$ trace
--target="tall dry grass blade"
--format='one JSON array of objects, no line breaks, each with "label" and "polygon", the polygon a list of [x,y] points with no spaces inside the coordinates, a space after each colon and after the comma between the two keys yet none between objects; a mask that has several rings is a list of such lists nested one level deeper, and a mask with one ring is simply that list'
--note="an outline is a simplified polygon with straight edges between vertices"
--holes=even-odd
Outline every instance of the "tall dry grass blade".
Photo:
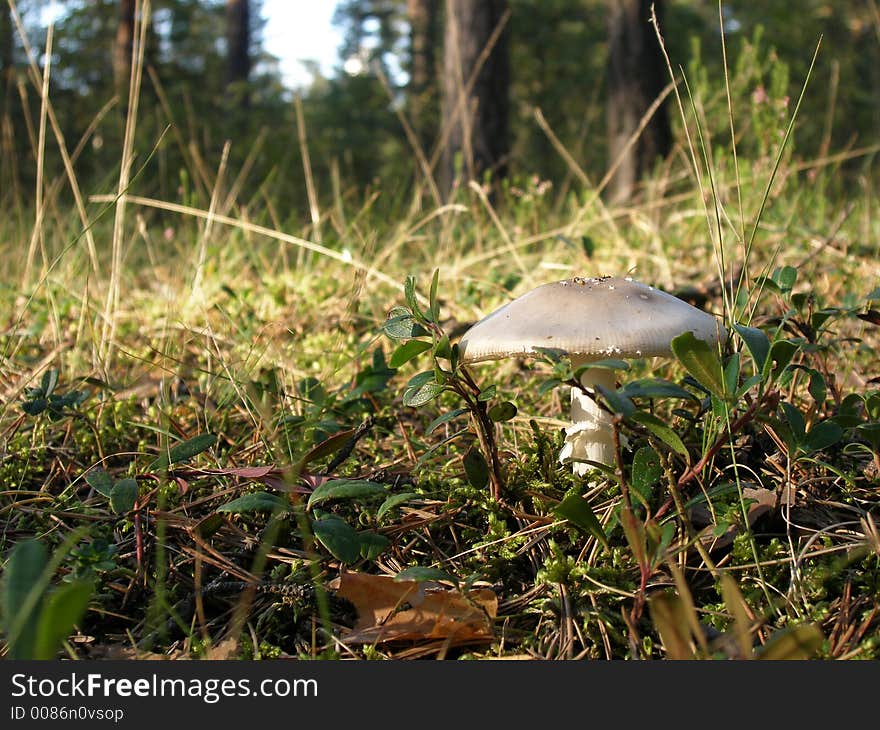
[{"label": "tall dry grass blade", "polygon": [[[771,193],[773,184],[780,167],[784,153],[792,134],[796,120],[818,57],[822,41],[821,35],[814,52],[803,84],[790,120],[784,135],[770,175],[767,181],[753,227],[746,243],[746,258],[750,255],[757,233],[759,225]],[[753,315],[759,297],[756,296],[753,301],[749,316]]]},{"label": "tall dry grass blade", "polygon": [[[673,88],[686,139],[692,167],[695,175],[704,212],[708,225],[710,240],[713,236],[713,226],[706,199],[706,193],[703,181],[703,176],[682,100],[675,80],[675,76],[653,4],[651,10],[651,21],[662,52],[668,73],[674,84]],[[722,291],[725,291],[723,269],[719,274],[719,282]],[[720,239],[716,244],[719,249],[721,245]],[[716,257],[718,252],[716,247]]]},{"label": "tall dry grass blade", "polygon": [[610,223],[612,231],[621,244],[623,239],[613,217],[610,213],[602,200],[601,195],[619,168],[623,163],[628,152],[637,141],[663,102],[675,87],[674,81],[667,85],[644,113],[636,128],[614,161],[596,187],[591,190],[589,195],[573,217],[567,228],[566,235],[572,236],[582,222],[586,213],[595,205],[604,221]]},{"label": "tall dry grass blade", "polygon": [[23,287],[28,287],[31,277],[31,272],[38,247],[42,256],[42,263],[41,272],[45,274],[48,258],[45,248],[43,221],[45,210],[43,204],[44,191],[43,185],[45,158],[46,131],[48,110],[49,82],[51,71],[52,43],[54,32],[54,23],[49,23],[46,36],[45,67],[42,72],[40,90],[41,99],[38,134],[36,152],[35,211],[35,220],[30,242],[28,248],[24,273]]},{"label": "tall dry grass blade", "polygon": [[[106,113],[108,106],[103,107],[92,121],[83,136],[73,155],[69,154],[61,126],[54,111],[54,107],[47,93],[41,93],[41,97],[46,105],[46,112],[61,156],[65,171],[73,196],[78,215],[85,234],[85,239],[94,274],[99,275],[99,266],[95,242],[82,194],[74,169],[74,161],[79,156],[83,143],[91,134],[99,121]],[[36,89],[41,90],[48,81],[40,70],[30,42],[13,0],[8,1],[14,23],[26,55],[31,82]],[[30,132],[32,132],[29,115],[25,114],[26,123]],[[37,150],[37,140],[31,135],[33,149]],[[26,97],[22,95],[23,109],[27,109]],[[54,199],[55,193],[50,196],[47,195],[46,200]],[[20,94],[25,90],[22,84],[19,85]]]},{"label": "tall dry grass blade", "polygon": [[[349,254],[342,253],[304,239],[277,231],[267,227],[235,219],[224,215],[216,214],[212,217],[215,222],[296,246],[319,254],[362,271],[367,275],[401,292],[405,289],[398,281]],[[197,208],[133,195],[125,195],[128,204],[140,205],[199,218],[208,218],[208,212]],[[97,195],[89,199],[94,202],[112,202],[117,199],[113,196]],[[420,294],[416,294],[421,304],[428,304],[427,298]]]},{"label": "tall dry grass blade", "polygon": [[508,233],[489,200],[483,187],[473,180],[469,181],[469,187],[478,197],[487,211],[495,227],[498,231],[505,245],[505,248],[515,263],[526,282],[532,283],[533,279],[533,269],[527,266],[519,254]]},{"label": "tall dry grass blade", "polygon": [[222,205],[218,210],[224,214],[229,212],[234,205],[252,169],[258,158],[269,131],[263,127],[259,132],[255,140],[251,144],[246,157],[239,171],[231,185]]},{"label": "tall dry grass blade", "polygon": [[148,66],[147,71],[158,100],[179,150],[190,178],[196,186],[200,195],[205,195],[208,188],[202,178],[201,173],[193,156],[191,148],[184,139],[180,131],[180,125],[176,123],[172,107],[169,101],[163,85],[156,71],[152,66]]},{"label": "tall dry grass blade", "polygon": [[[625,152],[633,145],[659,106],[661,100],[655,103],[641,121],[636,132],[628,141],[624,151],[604,178],[602,183],[591,191],[589,198],[590,205],[595,205],[602,219],[619,239],[620,234],[616,224],[608,208],[601,199],[601,193],[623,160]],[[586,189],[590,189],[591,183],[587,175],[561,142],[548,123],[540,108],[536,107],[534,111],[536,122],[570,170]],[[585,205],[578,210],[574,220],[579,223],[589,207]],[[569,233],[573,232],[574,227],[578,224],[574,223],[569,226]]]},{"label": "tall dry grass blade", "polygon": [[[427,185],[436,206],[442,206],[442,198],[429,161],[426,156],[418,137],[408,120],[402,108],[398,105],[391,104],[399,121],[409,144],[415,154],[422,175],[413,197],[414,201],[419,201],[423,187]],[[372,67],[390,100],[393,103],[395,95],[382,68],[381,64],[375,62]]]},{"label": "tall dry grass blade", "polygon": [[[711,139],[707,139],[707,133],[701,121],[702,115],[697,107],[697,103],[682,69],[681,70],[690,102],[699,141],[707,178],[709,182],[714,216],[709,219],[710,239],[714,241],[713,251],[717,268],[718,279],[721,284],[720,290],[722,299],[723,307],[727,321],[733,321],[732,305],[729,292],[729,287],[724,284],[726,266],[725,257],[724,230],[722,219],[726,217],[723,212],[720,195],[715,173],[715,167],[712,157]],[[711,232],[713,221],[716,233],[716,238],[712,239]]]},{"label": "tall dry grass blade", "polygon": [[313,235],[318,244],[322,244],[321,224],[321,218],[310,158],[301,96],[297,94],[294,98],[294,102],[297,124],[298,140],[303,166]]},{"label": "tall dry grass blade", "polygon": [[[743,270],[741,281],[748,281],[748,261],[745,255],[745,217],[742,193],[742,184],[738,156],[732,98],[731,94],[730,79],[726,42],[726,36],[723,31],[724,21],[723,17],[722,0],[718,0],[719,28],[723,29],[720,34],[726,99],[727,103],[732,155],[734,168],[739,218],[740,225],[739,232],[740,243],[743,247],[743,258],[742,262]],[[733,301],[737,302],[737,296],[733,296]]]},{"label": "tall dry grass blade", "polygon": [[131,170],[134,159],[134,142],[146,43],[146,35],[150,19],[150,0],[135,0],[135,24],[128,100],[114,220],[112,234],[110,271],[103,318],[102,334],[99,349],[100,366],[105,372],[109,368],[116,328],[116,311],[118,307],[123,258],[123,239],[125,231],[126,193],[131,181]]},{"label": "tall dry grass blade", "polygon": [[197,257],[190,295],[190,303],[201,301],[205,266],[207,255],[207,248],[213,229],[214,216],[216,214],[231,145],[228,139],[224,144],[218,170],[208,209],[204,227],[200,236]]}]

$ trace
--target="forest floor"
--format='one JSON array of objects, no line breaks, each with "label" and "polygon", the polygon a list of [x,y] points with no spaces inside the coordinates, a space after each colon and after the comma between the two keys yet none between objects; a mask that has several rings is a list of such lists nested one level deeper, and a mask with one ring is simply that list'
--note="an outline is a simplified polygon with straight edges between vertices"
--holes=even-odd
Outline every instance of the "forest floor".
[{"label": "forest floor", "polygon": [[[600,197],[526,178],[490,199],[477,186],[461,190],[451,204],[420,206],[345,193],[294,234],[265,212],[228,203],[192,208],[129,195],[121,212],[105,198],[87,201],[88,228],[63,205],[45,208],[40,236],[32,236],[34,216],[21,211],[3,221],[0,353],[0,550],[21,562],[6,569],[5,629],[9,656],[144,657],[505,657],[568,658],[759,657],[880,658],[880,236],[875,164],[854,154],[843,182],[840,157],[803,162],[759,159],[721,170],[701,189],[688,174],[655,178],[632,207],[607,208]],[[577,477],[559,461],[568,402],[567,364],[534,357],[459,368],[450,348],[468,326],[515,296],[549,280],[629,274],[717,315],[732,334],[724,348],[618,364],[619,393],[603,401],[619,415],[620,459],[615,468]],[[69,615],[70,635],[46,648],[14,620],[13,579],[31,575],[31,608]],[[480,408],[491,416],[503,482],[500,500],[490,495],[486,454],[470,421]],[[482,395],[468,402],[452,387],[468,378]]]}]

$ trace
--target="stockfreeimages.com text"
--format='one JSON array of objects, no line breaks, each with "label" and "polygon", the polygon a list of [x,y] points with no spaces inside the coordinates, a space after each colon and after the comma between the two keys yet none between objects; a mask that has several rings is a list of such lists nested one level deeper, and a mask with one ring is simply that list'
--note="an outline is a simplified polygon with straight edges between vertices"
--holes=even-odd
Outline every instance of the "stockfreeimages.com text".
[{"label": "stockfreeimages.com text", "polygon": [[314,678],[304,679],[270,678],[252,682],[249,678],[230,679],[175,678],[159,677],[154,674],[148,677],[131,678],[109,677],[93,672],[82,674],[73,672],[68,676],[60,678],[39,678],[22,672],[11,676],[12,688],[11,697],[48,698],[96,697],[110,699],[137,697],[169,698],[174,697],[201,698],[205,703],[213,704],[224,698],[245,697],[265,698],[270,697],[317,697],[318,685]]}]

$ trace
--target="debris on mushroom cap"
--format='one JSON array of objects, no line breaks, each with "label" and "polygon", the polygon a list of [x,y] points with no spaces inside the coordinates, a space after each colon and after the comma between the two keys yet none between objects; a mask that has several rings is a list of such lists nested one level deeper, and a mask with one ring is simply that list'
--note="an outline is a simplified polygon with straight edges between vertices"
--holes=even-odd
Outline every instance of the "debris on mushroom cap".
[{"label": "debris on mushroom cap", "polygon": [[466,332],[459,344],[462,362],[475,362],[536,353],[536,348],[550,348],[597,359],[613,357],[647,357],[670,355],[670,340],[688,330],[700,339],[714,343],[721,337],[726,339],[726,332],[714,317],[669,294],[626,277],[578,278],[544,284],[503,306],[483,319]]}]

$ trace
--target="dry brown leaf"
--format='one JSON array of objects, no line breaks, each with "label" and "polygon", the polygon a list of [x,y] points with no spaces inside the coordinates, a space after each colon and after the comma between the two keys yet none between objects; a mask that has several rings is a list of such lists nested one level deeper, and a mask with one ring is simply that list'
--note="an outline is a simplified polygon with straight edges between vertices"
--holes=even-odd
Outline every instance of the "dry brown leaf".
[{"label": "dry brown leaf", "polygon": [[[786,487],[779,495],[776,491],[758,487],[744,487],[742,491],[743,497],[748,503],[747,512],[748,525],[752,526],[762,516],[773,511],[782,506],[793,506],[795,501],[795,490]],[[698,505],[690,511],[693,523],[708,525],[700,534],[700,539],[710,552],[730,546],[739,532],[739,528],[735,525],[731,525],[725,532],[717,536],[712,534],[715,527],[711,520],[711,514],[705,505]]]},{"label": "dry brown leaf", "polygon": [[240,650],[238,638],[229,637],[222,640],[208,649],[203,658],[209,660],[216,660],[220,661],[225,660],[235,659],[239,657]]},{"label": "dry brown leaf", "polygon": [[491,639],[493,635],[493,620],[497,613],[497,596],[491,589],[473,589],[465,594],[432,581],[395,581],[393,577],[345,572],[334,583],[338,596],[351,602],[357,610],[358,618],[355,627],[342,638],[348,643],[379,643],[398,640],[424,640],[449,639],[454,643]]}]

